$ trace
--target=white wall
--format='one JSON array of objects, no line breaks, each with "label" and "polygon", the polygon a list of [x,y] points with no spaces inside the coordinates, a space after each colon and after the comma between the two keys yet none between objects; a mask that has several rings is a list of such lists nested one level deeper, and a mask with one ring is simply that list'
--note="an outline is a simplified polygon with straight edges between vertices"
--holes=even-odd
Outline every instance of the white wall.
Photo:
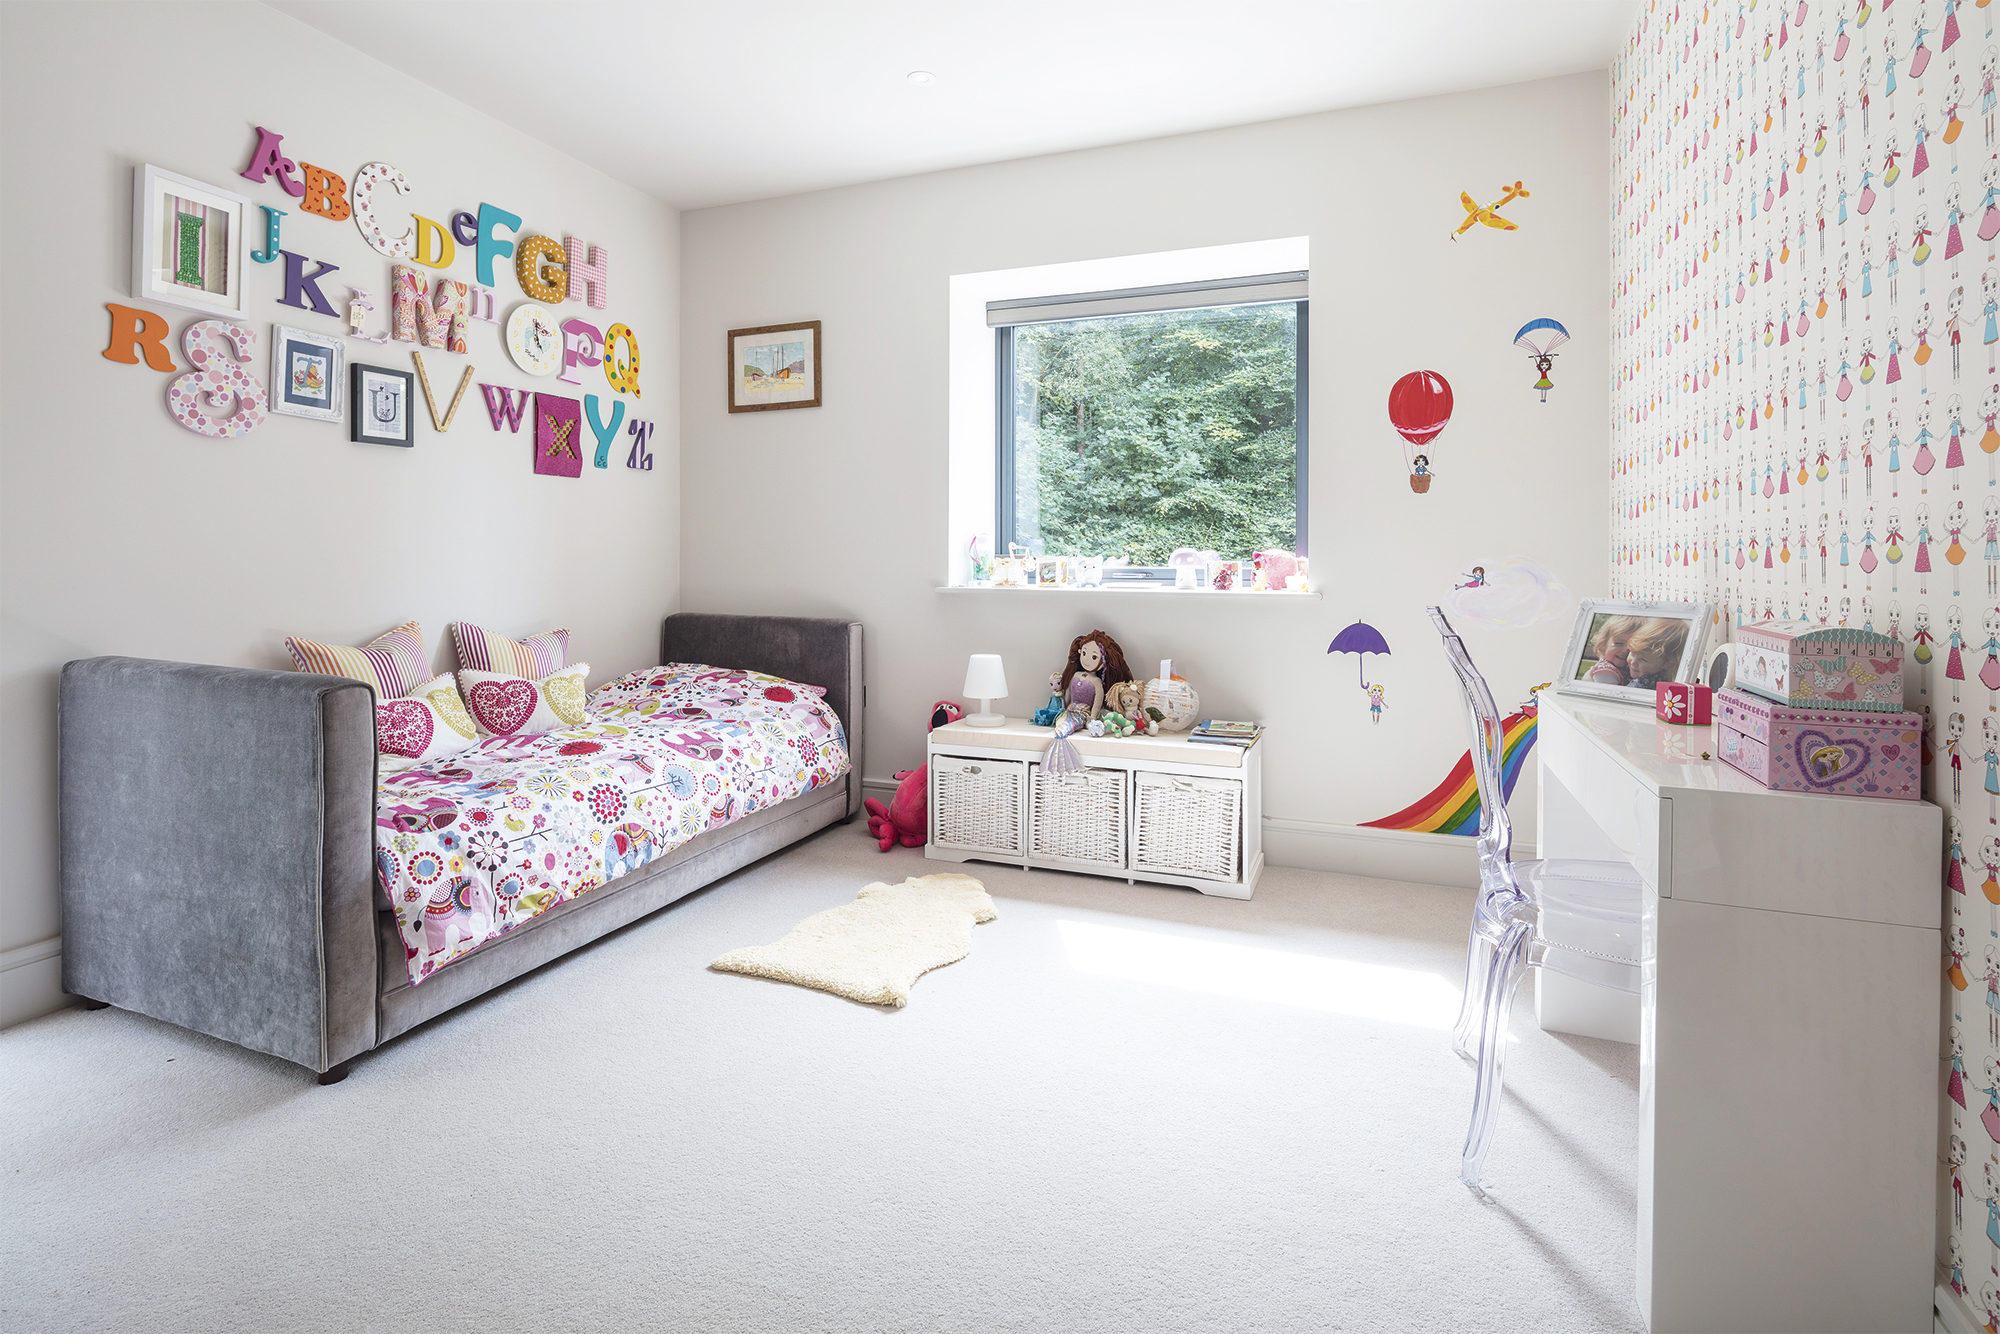
[{"label": "white wall", "polygon": [[[1116,635],[1134,666],[1171,656],[1213,714],[1266,719],[1266,843],[1274,860],[1431,877],[1463,870],[1463,839],[1444,857],[1420,839],[1343,828],[1402,809],[1437,785],[1466,743],[1454,685],[1424,613],[1469,566],[1519,554],[1537,558],[1581,595],[1608,585],[1606,156],[1607,76],[1598,73],[689,212],[683,216],[683,605],[691,609],[855,615],[867,624],[869,778],[919,764],[928,703],[959,696],[967,653],[998,650],[1016,687],[1006,711],[1029,712],[1073,635],[1099,625]],[[959,273],[1303,235],[1312,253],[1310,555],[1324,600],[936,592],[946,519],[949,278]],[[805,319],[824,321],[824,408],[727,415],[723,372],[727,329]],[[1432,452],[1440,475],[1429,496],[1411,494],[1384,403],[1395,378],[1422,367],[1443,372],[1454,386],[1457,415]],[[1507,634],[1472,632],[1468,642],[1505,703],[1553,676],[1567,625]],[[1326,656],[1333,635],[1357,618],[1381,628],[1395,652],[1368,670],[1387,687],[1387,716],[1371,727],[1353,659]],[[1521,323],[1549,314],[1571,329],[1546,406],[1536,402],[1531,365],[1510,343]],[[1487,202],[1518,177],[1533,195],[1508,207],[1520,231],[1475,230],[1453,244],[1461,189]],[[1532,781],[1512,807],[1532,838]]]},{"label": "white wall", "polygon": [[[64,660],[107,653],[284,669],[287,633],[356,644],[412,616],[422,621],[439,668],[454,666],[445,625],[460,617],[519,634],[566,624],[595,681],[657,659],[658,619],[675,608],[678,585],[678,219],[675,211],[260,4],[7,5],[0,40],[5,186],[13,257],[1,277],[7,398],[0,588],[0,1025],[59,1004],[54,780],[56,676]],[[366,248],[354,226],[305,214],[275,184],[240,180],[260,123],[286,135],[286,152],[345,175],[374,159],[400,166],[415,186],[403,205],[442,221],[485,200],[523,216],[525,232],[579,235],[611,251],[612,304],[589,318],[631,324],[642,345],[640,416],[657,422],[652,473],[627,472],[621,445],[609,468],[572,481],[533,476],[527,437],[493,433],[475,386],[448,435],[435,435],[421,407],[414,450],[348,443],[346,427],[277,416],[238,441],[207,440],[176,426],[163,404],[168,375],[104,360],[109,301],[150,307],[171,318],[177,366],[179,332],[199,315],[133,300],[128,291],[132,165],[148,162],[286,209],[284,246],[342,266],[323,288],[345,315],[346,278],[376,293],[375,333],[388,327],[389,261]],[[496,325],[473,324],[470,354],[425,353],[437,391],[448,396],[468,361],[485,381],[576,394],[519,372],[505,354]],[[259,333],[258,377],[266,377],[272,322],[334,334],[336,321],[281,306],[283,263],[249,265],[248,321]],[[349,345],[361,361],[410,369],[409,344]],[[509,267],[498,277],[502,318],[521,299]],[[463,247],[450,276],[472,279],[472,252]]]}]

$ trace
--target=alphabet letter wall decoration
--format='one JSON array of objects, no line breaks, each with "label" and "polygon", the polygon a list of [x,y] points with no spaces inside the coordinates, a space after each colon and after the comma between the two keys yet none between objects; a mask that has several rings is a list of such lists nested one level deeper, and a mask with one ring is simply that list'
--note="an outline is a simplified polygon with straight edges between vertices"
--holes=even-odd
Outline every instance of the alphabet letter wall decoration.
[{"label": "alphabet letter wall decoration", "polygon": [[443,433],[449,430],[464,395],[473,380],[475,368],[466,366],[457,389],[445,414],[440,418],[437,411],[435,398],[420,352],[413,351],[412,356],[435,431]]},{"label": "alphabet letter wall decoration", "polygon": [[608,424],[601,422],[599,414],[599,400],[595,395],[585,397],[584,403],[590,426],[599,443],[593,462],[596,468],[607,468],[611,443],[620,432],[626,408],[622,400],[614,400],[614,409]]},{"label": "alphabet letter wall decoration", "polygon": [[621,322],[611,326],[605,337],[603,352],[603,366],[607,381],[614,390],[621,393],[629,392],[636,398],[642,397],[638,381],[640,358],[636,336],[628,326]]},{"label": "alphabet letter wall decoration", "polygon": [[265,249],[253,251],[249,254],[252,260],[259,263],[272,263],[281,255],[280,243],[280,226],[279,219],[286,215],[286,211],[265,204],[262,208],[266,216],[266,228],[267,236]]},{"label": "alphabet letter wall decoration", "polygon": [[308,257],[292,252],[280,250],[285,262],[285,295],[279,299],[279,304],[303,310],[308,309],[329,317],[338,318],[338,313],[321,291],[318,285],[326,276],[339,270],[339,266],[323,261],[311,260],[320,267],[309,276],[304,273],[303,266]]},{"label": "alphabet letter wall decoration", "polygon": [[351,337],[377,344],[385,344],[391,339],[386,335],[369,335],[363,329],[367,313],[376,309],[370,292],[357,287],[350,287],[349,313],[348,320]]},{"label": "alphabet letter wall decoration", "polygon": [[481,203],[477,216],[475,273],[479,285],[489,288],[497,286],[493,274],[493,261],[497,258],[506,258],[514,255],[515,243],[510,240],[501,240],[494,235],[495,229],[503,226],[517,233],[522,221],[520,217],[490,204]]},{"label": "alphabet letter wall decoration", "polygon": [[563,336],[563,368],[558,377],[560,381],[574,385],[582,385],[575,372],[579,366],[593,368],[602,364],[602,335],[596,327],[581,319],[571,319],[560,325]]},{"label": "alphabet letter wall decoration", "polygon": [[409,259],[415,254],[414,231],[408,229],[392,240],[374,214],[374,191],[385,184],[399,194],[408,194],[411,187],[406,175],[387,163],[371,162],[358,171],[353,190],[352,217],[367,244],[377,252],[391,259]]},{"label": "alphabet letter wall decoration", "polygon": [[585,299],[590,308],[604,309],[608,302],[608,249],[584,243],[580,238],[565,236],[564,247],[568,269],[566,292],[569,300]]},{"label": "alphabet letter wall decoration", "polygon": [[300,167],[306,186],[305,196],[300,203],[300,209],[337,221],[347,220],[352,214],[346,198],[347,185],[343,177],[326,169],[303,162]]},{"label": "alphabet letter wall decoration", "polygon": [[428,276],[413,266],[399,264],[392,266],[394,301],[392,314],[392,336],[399,341],[420,343],[424,347],[466,353],[467,285],[450,279],[438,279],[435,297],[431,297]]},{"label": "alphabet letter wall decoration", "polygon": [[469,284],[467,294],[467,307],[466,312],[468,320],[478,320],[490,323],[497,323],[495,302],[496,294],[491,289]]},{"label": "alphabet letter wall decoration", "polygon": [[[531,236],[520,241],[516,258],[516,276],[523,293],[532,301],[556,305],[566,299],[567,274],[565,252],[555,241],[545,236]],[[488,276],[483,270],[480,275],[481,285],[492,285]]]},{"label": "alphabet letter wall decoration", "polygon": [[414,256],[417,262],[428,267],[442,269],[449,268],[455,258],[455,245],[450,233],[436,222],[420,215],[415,215],[416,238]]},{"label": "alphabet letter wall decoration", "polygon": [[[517,434],[530,397],[530,391],[524,389],[517,391],[507,387],[482,383],[481,387],[486,400],[493,427],[496,432],[500,430],[504,419],[513,433]],[[520,393],[518,401],[514,398],[516,392]]]},{"label": "alphabet letter wall decoration", "polygon": [[478,225],[476,217],[470,213],[461,211],[452,215],[450,222],[451,231],[460,245],[475,246],[478,239]]},{"label": "alphabet letter wall decoration", "polygon": [[257,130],[258,140],[248,164],[240,174],[244,178],[260,184],[273,174],[277,174],[279,186],[289,195],[296,198],[306,194],[306,185],[292,178],[299,165],[283,155],[281,147],[283,136],[259,126]]},{"label": "alphabet letter wall decoration", "polygon": [[170,372],[176,369],[164,342],[171,329],[165,317],[147,310],[110,303],[105,304],[112,317],[110,340],[102,354],[106,359],[123,364],[137,365],[142,352],[147,366],[157,371]]},{"label": "alphabet letter wall decoration", "polygon": [[[218,320],[202,320],[187,327],[182,338],[184,352],[192,368],[168,383],[167,403],[176,420],[188,430],[213,438],[231,438],[248,433],[263,422],[266,403],[265,388],[245,366],[252,361],[257,336],[245,326]],[[219,409],[234,408],[225,415]]]},{"label": "alphabet letter wall decoration", "polygon": [[582,429],[580,405],[573,399],[537,393],[535,397],[536,424],[534,450],[534,471],[538,474],[575,478],[580,477],[582,466],[580,434]]},{"label": "alphabet letter wall decoration", "polygon": [[656,427],[654,423],[634,419],[627,430],[635,439],[626,464],[629,469],[648,471],[652,470],[653,458],[649,448],[650,437]]}]

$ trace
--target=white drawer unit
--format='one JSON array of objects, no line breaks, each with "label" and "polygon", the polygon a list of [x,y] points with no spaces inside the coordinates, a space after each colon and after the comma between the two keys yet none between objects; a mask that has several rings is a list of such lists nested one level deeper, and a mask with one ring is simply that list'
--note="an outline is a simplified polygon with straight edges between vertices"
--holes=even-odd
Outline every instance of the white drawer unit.
[{"label": "white drawer unit", "polygon": [[1000,728],[975,728],[959,722],[932,731],[929,742],[930,796],[928,858],[958,862],[981,860],[1190,887],[1214,896],[1248,899],[1261,872],[1261,745],[1245,749],[1192,742],[1184,733],[1146,738],[1073,738],[1085,768],[1067,776],[1046,774],[1041,761],[1053,737],[1052,729],[1011,718]]},{"label": "white drawer unit", "polygon": [[1082,869],[1123,871],[1127,863],[1128,801],[1129,775],[1124,769],[1088,767],[1076,773],[1049,775],[1040,764],[1030,764],[1029,780],[1030,857],[1037,862],[1072,864]]},{"label": "white drawer unit", "polygon": [[1244,784],[1239,779],[1220,779],[1144,771],[1134,774],[1133,869],[1232,883],[1240,877],[1239,837]]},{"label": "white drawer unit", "polygon": [[1017,760],[969,757],[939,756],[929,760],[929,844],[968,853],[990,853],[1019,857],[1026,849],[1025,786],[1027,763]]}]

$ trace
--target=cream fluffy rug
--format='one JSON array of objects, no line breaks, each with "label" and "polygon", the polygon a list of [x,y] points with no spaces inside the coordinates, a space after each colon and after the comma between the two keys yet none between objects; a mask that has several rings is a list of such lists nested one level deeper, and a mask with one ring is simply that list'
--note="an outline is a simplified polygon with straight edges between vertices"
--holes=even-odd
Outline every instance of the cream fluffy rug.
[{"label": "cream fluffy rug", "polygon": [[910,878],[898,885],[872,884],[861,890],[855,902],[809,916],[773,945],[736,950],[713,961],[710,968],[798,984],[869,1004],[903,1007],[916,980],[925,972],[958,961],[969,953],[973,925],[993,920],[998,915],[980,880],[951,872]]}]

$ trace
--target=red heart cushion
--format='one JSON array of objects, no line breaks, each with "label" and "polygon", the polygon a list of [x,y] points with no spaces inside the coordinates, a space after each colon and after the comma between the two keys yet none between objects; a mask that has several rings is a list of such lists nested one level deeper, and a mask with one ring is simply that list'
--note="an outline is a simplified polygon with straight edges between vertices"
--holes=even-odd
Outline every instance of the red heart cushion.
[{"label": "red heart cushion", "polygon": [[537,691],[532,683],[517,679],[506,681],[481,681],[473,685],[467,697],[467,704],[485,730],[497,735],[511,734],[528,722],[536,707]]},{"label": "red heart cushion", "polygon": [[416,700],[395,700],[377,705],[378,747],[382,752],[412,759],[420,758],[431,743],[435,726],[430,706]]}]

